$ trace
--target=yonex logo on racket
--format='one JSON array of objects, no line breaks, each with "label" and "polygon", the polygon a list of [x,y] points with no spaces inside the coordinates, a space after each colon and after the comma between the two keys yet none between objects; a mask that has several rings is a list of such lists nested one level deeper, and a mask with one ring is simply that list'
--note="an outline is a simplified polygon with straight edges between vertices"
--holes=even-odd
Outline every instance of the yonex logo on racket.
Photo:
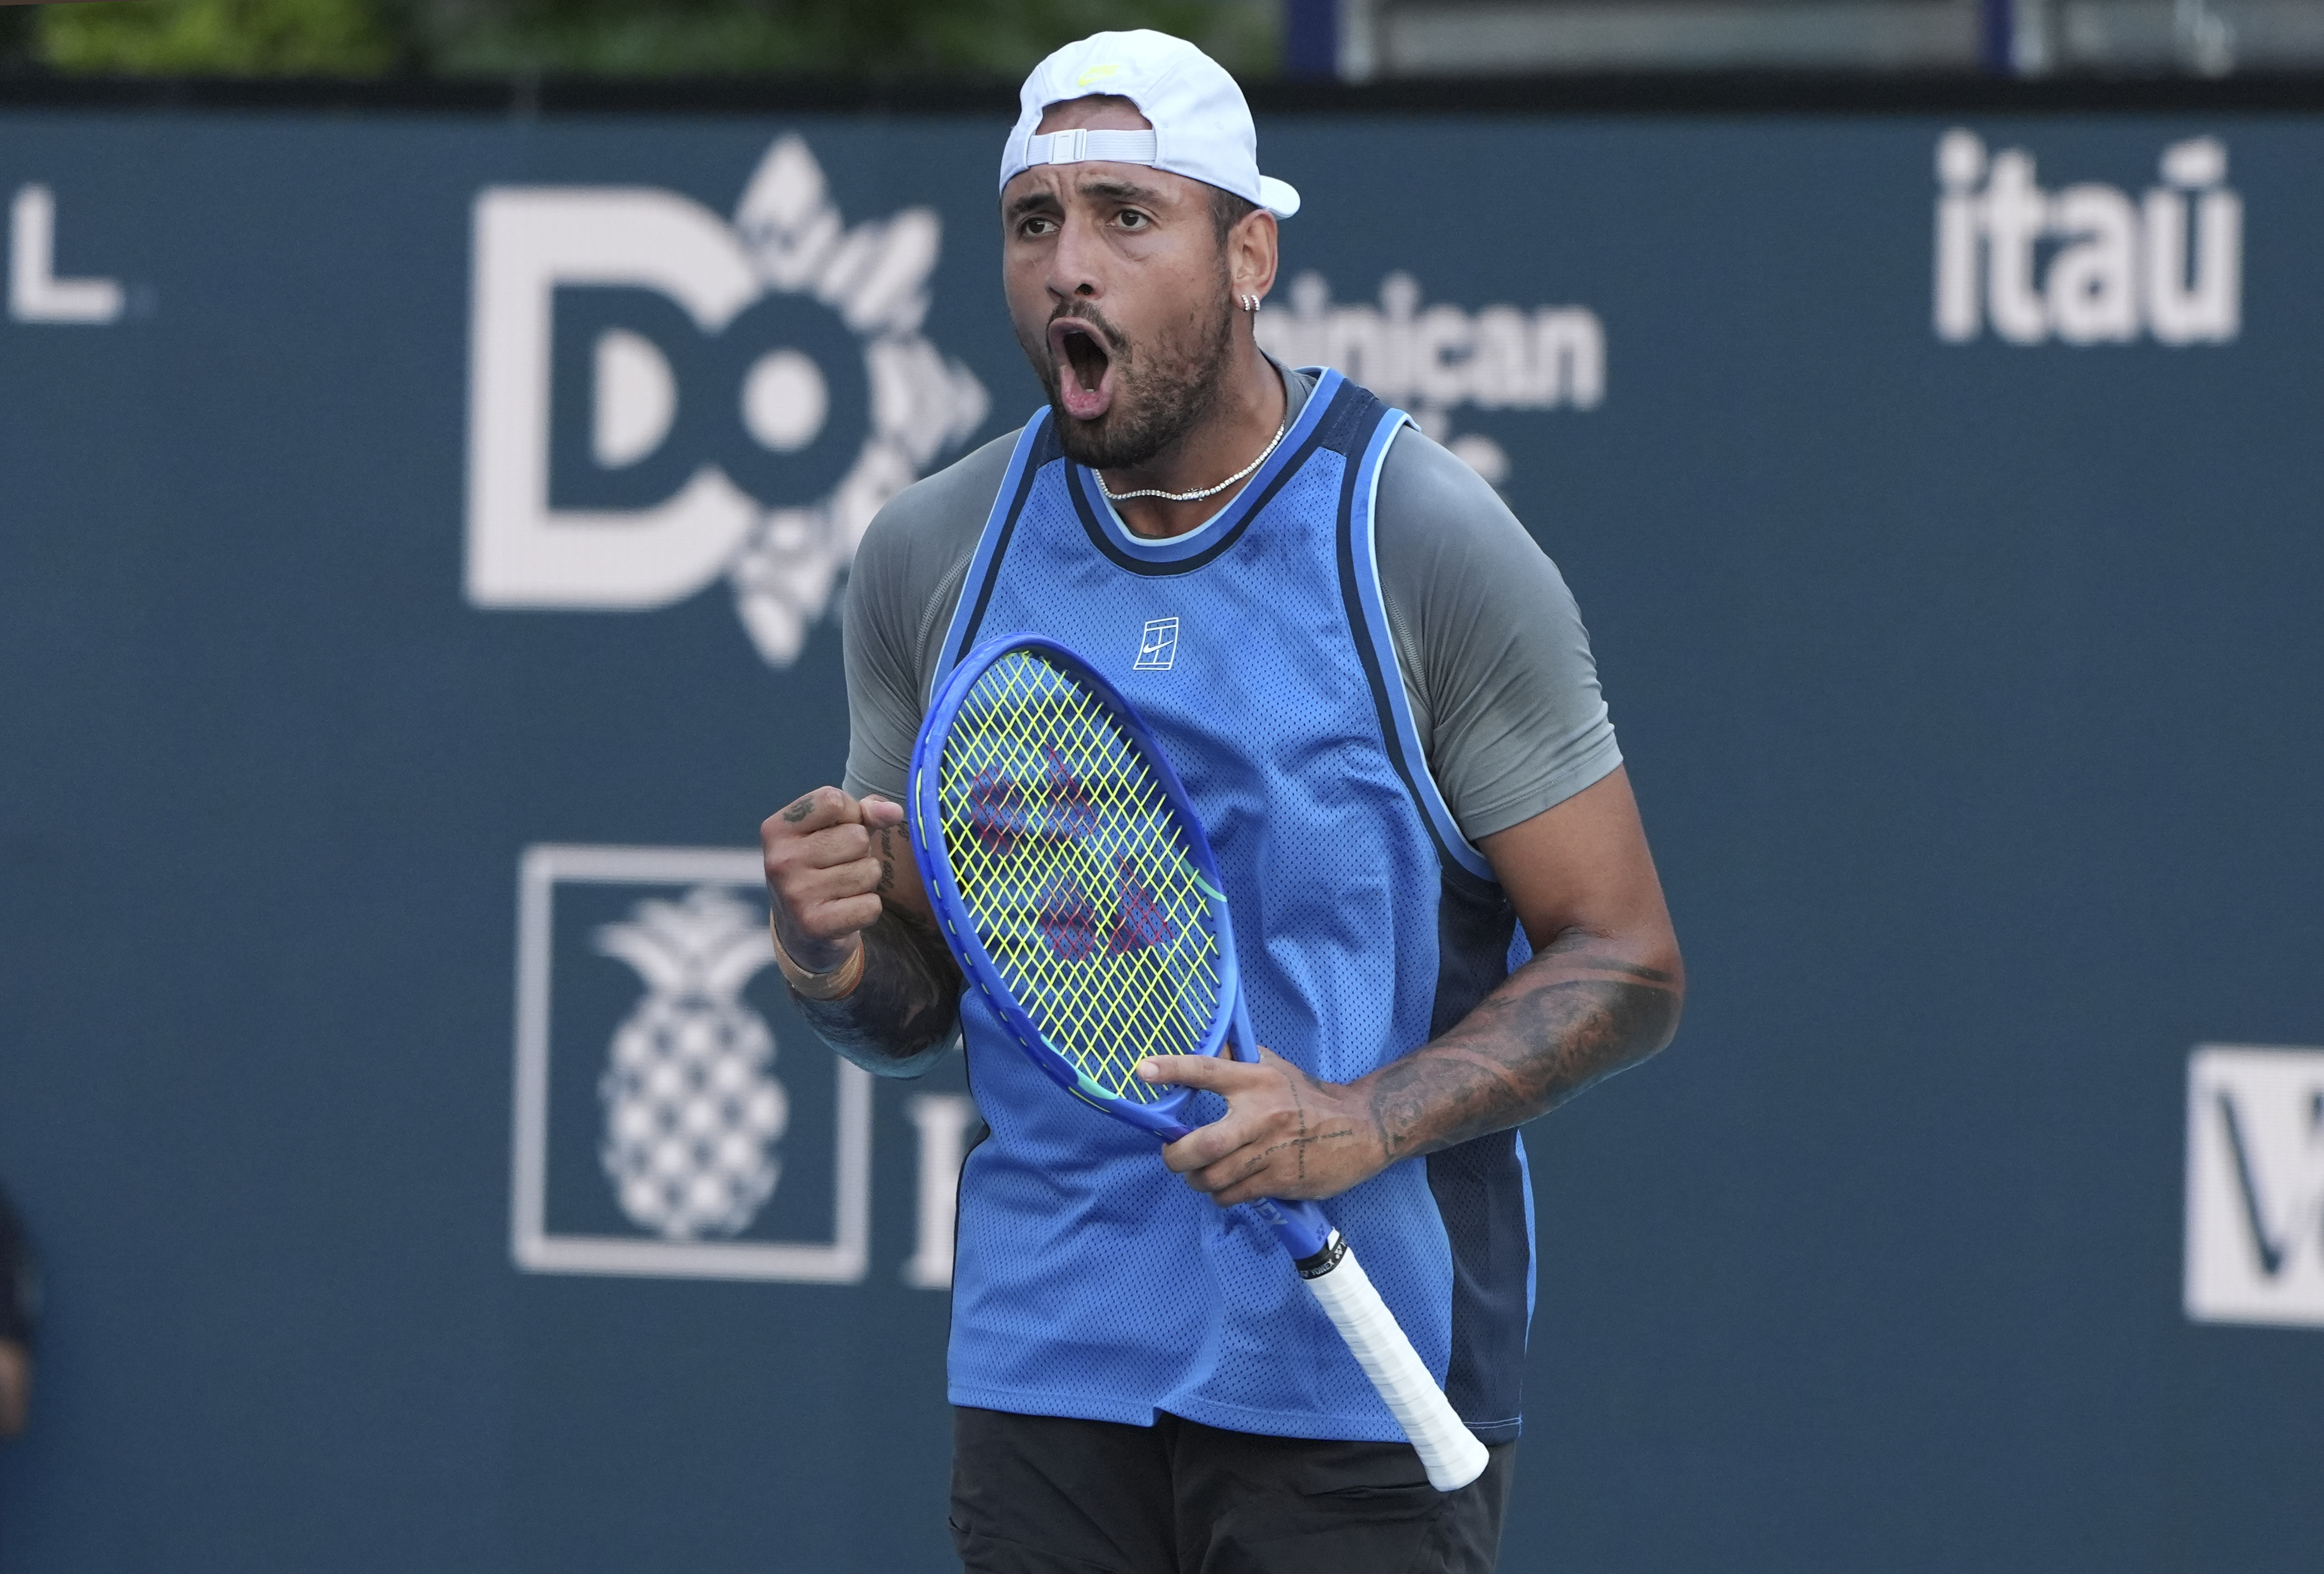
[{"label": "yonex logo on racket", "polygon": [[986,852],[998,860],[1012,856],[1025,830],[1024,817],[1019,809],[1019,794],[1015,783],[998,775],[989,767],[973,777],[968,791],[968,822],[971,833]]},{"label": "yonex logo on racket", "polygon": [[1061,878],[1048,888],[1035,922],[1052,953],[1063,962],[1079,962],[1097,952],[1097,915],[1088,895],[1070,878]]},{"label": "yonex logo on racket", "polygon": [[1138,880],[1126,860],[1121,861],[1116,922],[1109,939],[1109,948],[1116,953],[1167,943],[1176,935],[1167,911],[1149,887]]},{"label": "yonex logo on racket", "polygon": [[1099,823],[1097,807],[1092,799],[1089,788],[1067,760],[1053,748],[1044,748],[1047,759],[1047,831],[1054,835],[1084,839],[1095,833]]},{"label": "yonex logo on racket", "polygon": [[1138,652],[1133,667],[1135,670],[1167,671],[1173,667],[1179,630],[1179,619],[1175,616],[1148,621],[1143,626]]}]

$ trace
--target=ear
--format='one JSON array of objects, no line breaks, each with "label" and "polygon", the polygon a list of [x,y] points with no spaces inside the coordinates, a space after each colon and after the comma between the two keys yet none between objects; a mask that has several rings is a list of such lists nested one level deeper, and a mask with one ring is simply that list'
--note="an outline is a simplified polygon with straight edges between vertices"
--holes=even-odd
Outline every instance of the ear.
[{"label": "ear", "polygon": [[1264,297],[1271,289],[1277,270],[1278,227],[1274,215],[1261,207],[1246,215],[1229,229],[1225,242],[1231,291],[1238,298],[1246,292]]}]

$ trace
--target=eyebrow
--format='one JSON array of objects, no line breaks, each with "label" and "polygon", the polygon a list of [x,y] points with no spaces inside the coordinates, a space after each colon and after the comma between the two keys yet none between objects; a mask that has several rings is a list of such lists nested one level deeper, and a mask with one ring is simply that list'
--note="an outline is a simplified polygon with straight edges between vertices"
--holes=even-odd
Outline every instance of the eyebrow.
[{"label": "eyebrow", "polygon": [[1082,196],[1109,198],[1116,200],[1156,206],[1163,205],[1163,193],[1157,189],[1143,186],[1125,179],[1093,177],[1079,183],[1075,189]]},{"label": "eyebrow", "polygon": [[1038,211],[1056,212],[1061,207],[1053,193],[1044,188],[1024,193],[1006,204],[1004,217],[1010,223],[1028,214]]},{"label": "eyebrow", "polygon": [[[1165,195],[1160,189],[1121,179],[1092,176],[1080,181],[1074,189],[1075,195],[1156,207],[1165,206]],[[1062,205],[1054,192],[1045,188],[1024,193],[1006,205],[1005,220],[1012,223],[1034,212],[1060,212]]]}]

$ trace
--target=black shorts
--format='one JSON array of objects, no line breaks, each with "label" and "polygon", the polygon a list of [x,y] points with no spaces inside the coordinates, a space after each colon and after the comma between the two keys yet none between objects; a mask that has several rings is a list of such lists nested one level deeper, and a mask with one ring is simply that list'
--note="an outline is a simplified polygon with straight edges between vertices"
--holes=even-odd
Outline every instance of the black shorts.
[{"label": "black shorts", "polygon": [[1303,1441],[1224,1431],[1164,1413],[1152,1427],[955,1408],[951,1518],[954,1543],[969,1574],[1488,1574],[1494,1569],[1517,1444],[1494,1445],[1480,1479],[1453,1494],[1441,1494],[1428,1484],[1416,1452],[1405,1444]]}]

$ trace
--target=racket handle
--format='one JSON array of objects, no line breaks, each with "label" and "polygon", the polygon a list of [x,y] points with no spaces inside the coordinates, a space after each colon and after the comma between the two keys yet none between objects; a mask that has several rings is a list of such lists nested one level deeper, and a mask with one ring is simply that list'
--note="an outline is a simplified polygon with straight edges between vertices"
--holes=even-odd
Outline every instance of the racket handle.
[{"label": "racket handle", "polygon": [[1455,1491],[1478,1478],[1489,1460],[1487,1450],[1462,1423],[1342,1238],[1334,1231],[1325,1250],[1299,1263],[1300,1274],[1416,1449],[1432,1484],[1441,1492]]},{"label": "racket handle", "polygon": [[1296,1260],[1309,1260],[1328,1249],[1334,1229],[1317,1204],[1307,1201],[1259,1199],[1244,1205],[1272,1229],[1283,1247]]}]

